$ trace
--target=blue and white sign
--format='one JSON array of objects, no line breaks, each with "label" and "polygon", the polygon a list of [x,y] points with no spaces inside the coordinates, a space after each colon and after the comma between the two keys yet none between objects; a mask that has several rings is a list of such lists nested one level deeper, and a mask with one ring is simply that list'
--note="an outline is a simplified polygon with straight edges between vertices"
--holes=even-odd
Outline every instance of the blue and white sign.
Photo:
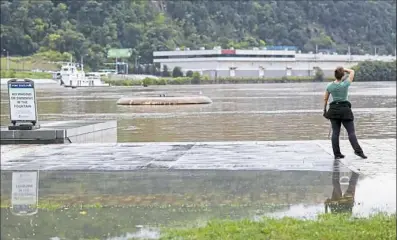
[{"label": "blue and white sign", "polygon": [[11,122],[31,122],[35,124],[37,121],[37,115],[36,98],[34,84],[33,80],[19,80],[13,79],[8,82],[9,104],[10,114],[10,118]]}]

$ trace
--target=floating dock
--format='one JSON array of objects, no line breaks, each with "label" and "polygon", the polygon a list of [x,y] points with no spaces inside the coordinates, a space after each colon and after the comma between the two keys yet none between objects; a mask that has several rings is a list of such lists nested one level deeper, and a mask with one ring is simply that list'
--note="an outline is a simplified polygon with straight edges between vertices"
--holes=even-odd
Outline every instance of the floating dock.
[{"label": "floating dock", "polygon": [[205,96],[162,96],[164,97],[157,96],[159,97],[153,96],[149,96],[145,97],[125,97],[121,98],[117,101],[117,105],[176,105],[199,104],[208,104],[213,103],[211,99]]},{"label": "floating dock", "polygon": [[1,145],[10,144],[53,144],[76,143],[108,143],[117,142],[117,121],[98,121],[76,120],[74,121],[59,121],[39,122],[40,128],[33,130],[9,130],[7,126],[1,126]]}]

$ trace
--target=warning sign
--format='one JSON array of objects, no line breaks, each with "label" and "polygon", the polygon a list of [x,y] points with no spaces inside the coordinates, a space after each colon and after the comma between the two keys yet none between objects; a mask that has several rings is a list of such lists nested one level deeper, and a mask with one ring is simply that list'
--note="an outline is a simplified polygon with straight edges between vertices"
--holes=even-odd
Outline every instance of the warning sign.
[{"label": "warning sign", "polygon": [[30,80],[19,81],[15,80],[9,80],[8,85],[9,100],[10,116],[11,122],[15,121],[16,122],[37,122],[37,117],[36,98],[35,93],[34,82]]}]

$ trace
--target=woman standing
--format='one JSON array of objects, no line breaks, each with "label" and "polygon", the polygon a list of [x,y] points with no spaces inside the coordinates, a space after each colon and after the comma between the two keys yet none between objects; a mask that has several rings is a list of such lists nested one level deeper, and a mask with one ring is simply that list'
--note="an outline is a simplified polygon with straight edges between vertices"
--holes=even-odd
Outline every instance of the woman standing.
[{"label": "woman standing", "polygon": [[[342,123],[348,133],[348,137],[356,155],[364,159],[367,158],[358,142],[355,132],[354,122],[354,118],[353,113],[351,109],[351,104],[348,100],[348,91],[350,84],[353,82],[355,71],[350,69],[345,69],[342,67],[338,67],[335,71],[335,80],[327,85],[327,86],[324,98],[324,111],[323,116],[330,120],[332,128],[332,146],[335,159],[340,159],[346,157],[340,152],[339,141],[339,136]],[[328,101],[330,94],[332,97],[332,101],[329,105],[329,108],[327,112],[327,107]],[[348,75],[342,82],[342,78],[343,78],[346,72]]]}]

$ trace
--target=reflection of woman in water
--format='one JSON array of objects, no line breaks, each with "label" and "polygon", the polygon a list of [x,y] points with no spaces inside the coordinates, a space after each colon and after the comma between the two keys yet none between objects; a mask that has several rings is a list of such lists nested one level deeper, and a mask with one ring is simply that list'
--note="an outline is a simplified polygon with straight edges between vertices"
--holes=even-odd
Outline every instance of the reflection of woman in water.
[{"label": "reflection of woman in water", "polygon": [[[335,80],[327,85],[325,94],[324,99],[324,111],[323,116],[330,120],[332,128],[332,146],[335,159],[340,159],[346,157],[340,152],[339,141],[339,136],[342,123],[348,133],[349,140],[353,148],[356,155],[364,159],[367,158],[358,142],[355,132],[354,122],[354,118],[353,113],[351,109],[351,104],[348,100],[348,91],[350,84],[353,82],[355,71],[350,69],[345,69],[342,67],[338,67],[335,71]],[[329,108],[327,112],[327,107],[328,101],[330,94],[333,101],[329,104]],[[350,75],[342,81],[342,77],[343,78],[346,72]]]},{"label": "reflection of woman in water", "polygon": [[349,184],[347,189],[343,195],[340,182],[340,170],[339,161],[335,159],[333,167],[332,181],[333,189],[332,196],[325,201],[325,212],[328,213],[328,209],[329,207],[332,213],[351,213],[354,205],[354,201],[356,186],[359,176],[359,174],[353,172],[349,180]]}]

